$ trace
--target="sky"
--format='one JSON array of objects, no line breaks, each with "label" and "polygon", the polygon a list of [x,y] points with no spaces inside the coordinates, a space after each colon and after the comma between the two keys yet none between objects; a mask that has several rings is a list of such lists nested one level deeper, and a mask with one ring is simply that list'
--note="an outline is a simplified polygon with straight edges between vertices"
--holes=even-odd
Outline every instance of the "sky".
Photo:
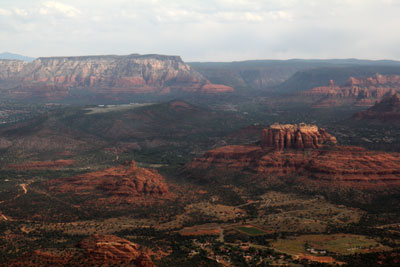
[{"label": "sky", "polygon": [[400,0],[198,0],[13,0],[0,0],[0,52],[11,52],[33,57],[52,56],[67,56],[117,54],[123,55],[133,53],[179,55],[186,61],[235,61],[252,59],[333,58],[390,59],[400,60]]}]

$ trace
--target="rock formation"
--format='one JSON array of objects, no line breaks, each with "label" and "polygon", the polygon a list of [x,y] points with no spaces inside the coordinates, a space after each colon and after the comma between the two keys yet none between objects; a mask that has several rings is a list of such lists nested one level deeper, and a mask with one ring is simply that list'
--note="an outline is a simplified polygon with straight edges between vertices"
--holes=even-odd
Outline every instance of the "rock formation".
[{"label": "rock formation", "polygon": [[149,256],[139,250],[139,245],[138,245],[127,240],[116,236],[110,235],[106,235],[102,236],[96,234],[92,236],[85,239],[80,242],[80,248],[85,249],[85,254],[91,263],[96,265],[111,264],[131,264],[135,266],[146,267],[151,267],[155,266]]},{"label": "rock formation", "polygon": [[159,199],[166,199],[171,197],[167,186],[164,177],[160,175],[157,171],[144,168],[138,168],[133,160],[130,166],[120,166],[103,170],[88,173],[70,178],[55,179],[44,183],[43,185],[47,190],[56,194],[74,194],[79,195],[90,194],[95,201],[107,203],[134,203],[139,204],[137,200],[141,200],[141,204],[153,201]]},{"label": "rock formation", "polygon": [[383,97],[392,95],[400,91],[400,75],[383,75],[377,74],[372,77],[364,78],[358,78],[350,77],[346,84],[342,86],[338,86],[332,80],[329,86],[317,87],[301,93],[304,96],[310,97],[315,100],[314,107],[323,107],[347,105],[368,106],[372,106],[376,101],[380,101]]},{"label": "rock formation", "polygon": [[122,238],[112,235],[99,235],[95,234],[84,239],[79,243],[78,248],[50,249],[41,249],[27,254],[20,258],[15,259],[7,263],[7,266],[126,266],[149,267],[154,267],[155,265],[152,261],[148,253],[141,247],[139,245]]},{"label": "rock formation", "polygon": [[204,77],[182,61],[181,57],[175,56],[153,55],[143,55],[133,54],[125,56],[95,56],[39,58],[30,63],[11,61],[7,64],[0,62],[0,78],[6,80],[10,78],[17,79],[20,85],[15,88],[8,90],[8,95],[17,98],[36,97],[51,100],[60,100],[70,97],[88,94],[109,96],[124,94],[146,94],[150,93],[157,94],[182,93],[216,93],[233,92],[233,87],[212,84]]},{"label": "rock formation", "polygon": [[390,122],[395,123],[400,123],[400,93],[397,93],[389,97],[384,98],[381,102],[377,103],[372,107],[364,111],[358,112],[352,117],[357,120],[372,121],[379,123],[386,123]]},{"label": "rock formation", "polygon": [[[400,154],[371,151],[356,147],[331,146],[322,148],[320,141],[335,142],[334,137],[324,132],[320,133],[316,126],[306,126],[304,132],[313,133],[301,138],[303,144],[296,147],[296,135],[302,136],[298,126],[286,126],[278,125],[263,131],[263,139],[261,143],[263,147],[254,145],[234,145],[222,147],[206,152],[203,157],[195,159],[187,165],[187,170],[215,168],[225,171],[237,171],[250,173],[267,177],[271,175],[281,176],[294,175],[299,181],[321,185],[325,187],[335,187],[348,186],[362,189],[379,190],[400,190]],[[305,151],[304,147],[314,148]],[[297,134],[292,133],[294,129]]]},{"label": "rock formation", "polygon": [[28,63],[23,61],[17,60],[1,60],[0,58],[0,82],[3,81],[16,78],[16,77],[22,70],[27,64]]},{"label": "rock formation", "polygon": [[276,150],[281,150],[291,148],[299,149],[314,148],[312,149],[318,148],[325,144],[337,144],[336,138],[331,135],[321,128],[321,129],[314,125],[309,125],[302,123],[298,125],[283,124],[272,124],[270,128],[262,130],[261,145],[264,148],[273,148]]}]

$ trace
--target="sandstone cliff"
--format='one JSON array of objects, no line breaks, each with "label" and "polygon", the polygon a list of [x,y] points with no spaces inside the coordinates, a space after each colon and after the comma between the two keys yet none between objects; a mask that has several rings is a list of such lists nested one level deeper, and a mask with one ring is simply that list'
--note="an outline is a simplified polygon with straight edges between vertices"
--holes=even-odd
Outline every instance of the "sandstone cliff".
[{"label": "sandstone cliff", "polygon": [[314,107],[323,107],[347,105],[372,106],[375,102],[380,100],[384,97],[392,95],[400,91],[400,75],[382,75],[378,74],[367,78],[357,78],[351,77],[344,86],[337,86],[332,80],[329,86],[317,87],[301,93],[304,96],[310,97],[315,100]]},{"label": "sandstone cliff", "polygon": [[35,97],[53,100],[59,100],[76,95],[89,94],[98,94],[108,96],[126,94],[143,94],[196,93],[217,93],[232,92],[233,88],[223,85],[216,85],[211,83],[199,73],[193,70],[177,56],[151,55],[143,55],[134,54],[125,56],[95,56],[39,58],[30,63],[26,63],[16,66],[0,66],[0,78],[9,79],[12,71],[12,77],[18,80],[20,86],[8,91],[9,96],[20,98]]},{"label": "sandstone cliff", "polygon": [[296,125],[284,124],[286,125],[278,124],[272,124],[270,128],[262,130],[261,145],[264,148],[273,148],[276,150],[281,150],[291,148],[299,149],[314,148],[312,149],[318,148],[325,144],[337,144],[336,138],[329,134],[325,130],[314,125],[310,125],[302,124]]},{"label": "sandstone cliff", "polygon": [[23,61],[17,60],[1,60],[0,58],[0,81],[6,81],[11,79],[15,79],[17,76],[27,64],[28,63]]}]

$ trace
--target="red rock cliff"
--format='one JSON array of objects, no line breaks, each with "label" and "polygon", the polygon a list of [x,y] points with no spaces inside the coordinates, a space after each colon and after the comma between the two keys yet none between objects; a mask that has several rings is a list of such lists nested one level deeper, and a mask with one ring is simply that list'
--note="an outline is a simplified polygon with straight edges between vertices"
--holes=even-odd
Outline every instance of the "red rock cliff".
[{"label": "red rock cliff", "polygon": [[392,95],[400,91],[400,75],[383,75],[378,74],[367,78],[358,78],[350,77],[346,84],[342,86],[335,85],[331,80],[330,85],[313,88],[302,93],[303,96],[311,97],[315,100],[314,107],[323,107],[347,105],[372,106],[376,101],[380,101],[384,97]]},{"label": "red rock cliff", "polygon": [[336,138],[329,134],[325,130],[314,125],[298,124],[300,125],[280,124],[272,124],[270,128],[262,130],[261,144],[262,148],[273,148],[276,150],[280,150],[293,148],[295,149],[314,148],[312,149],[318,148],[325,144],[337,144]]},{"label": "red rock cliff", "polygon": [[10,78],[10,68],[13,72],[13,77],[19,81],[19,86],[8,92],[11,97],[21,98],[36,97],[51,100],[58,100],[84,92],[88,93],[104,95],[108,97],[121,94],[166,94],[175,92],[194,93],[217,93],[232,92],[233,88],[228,86],[211,84],[207,79],[184,62],[177,56],[130,54],[132,55],[120,56],[111,55],[101,56],[61,57],[39,58],[30,63],[13,64],[9,62],[7,66],[0,61],[0,80]]}]

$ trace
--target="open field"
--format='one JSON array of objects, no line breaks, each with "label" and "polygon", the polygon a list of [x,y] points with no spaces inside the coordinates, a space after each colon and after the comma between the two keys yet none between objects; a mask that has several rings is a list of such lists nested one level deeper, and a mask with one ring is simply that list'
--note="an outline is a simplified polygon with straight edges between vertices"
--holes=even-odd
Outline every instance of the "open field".
[{"label": "open field", "polygon": [[235,228],[235,229],[239,231],[247,234],[251,236],[254,236],[263,235],[267,233],[259,228],[249,225],[245,225],[243,226],[239,226]]},{"label": "open field", "polygon": [[273,243],[272,246],[275,250],[292,256],[307,255],[344,255],[358,253],[365,253],[379,251],[386,251],[392,249],[381,244],[374,239],[362,235],[342,234],[334,234],[332,235],[304,235],[285,239],[281,239]]},{"label": "open field", "polygon": [[85,109],[89,111],[87,114],[89,115],[102,113],[113,112],[123,111],[137,108],[147,106],[154,105],[151,103],[130,103],[130,104],[110,105],[100,105],[96,107],[92,108]]}]

